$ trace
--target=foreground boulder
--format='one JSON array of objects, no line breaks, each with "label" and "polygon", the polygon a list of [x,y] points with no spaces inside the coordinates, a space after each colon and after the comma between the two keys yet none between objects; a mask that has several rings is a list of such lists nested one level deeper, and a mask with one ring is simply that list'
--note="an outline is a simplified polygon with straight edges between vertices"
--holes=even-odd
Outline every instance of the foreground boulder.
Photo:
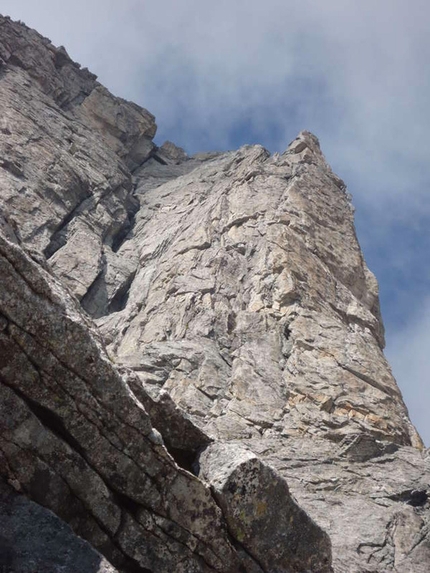
[{"label": "foreground boulder", "polygon": [[292,498],[286,481],[271,468],[260,461],[257,456],[235,444],[216,444],[207,448],[199,458],[199,474],[210,483],[216,499],[222,509],[231,533],[260,565],[264,571],[283,571],[300,572],[304,569],[323,573],[331,571],[331,557],[329,537],[309,517]]}]

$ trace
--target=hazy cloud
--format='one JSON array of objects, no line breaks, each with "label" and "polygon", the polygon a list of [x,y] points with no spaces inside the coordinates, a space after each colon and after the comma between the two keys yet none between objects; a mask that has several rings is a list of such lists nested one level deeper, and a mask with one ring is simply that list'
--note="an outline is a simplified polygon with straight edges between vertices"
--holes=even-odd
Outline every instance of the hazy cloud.
[{"label": "hazy cloud", "polygon": [[430,53],[429,27],[430,5],[425,0],[416,0],[407,6],[403,0],[356,1],[352,0],[300,0],[245,0],[182,0],[124,0],[76,0],[66,6],[56,1],[13,0],[0,3],[2,10],[19,16],[46,33],[57,43],[66,43],[71,55],[92,68],[113,91],[146,105],[158,117],[162,135],[171,133],[192,151],[208,146],[226,147],[235,142],[235,126],[262,133],[264,143],[272,149],[283,149],[300,128],[306,127],[316,132],[322,140],[325,152],[338,168],[358,177],[361,185],[360,193],[372,201],[377,193],[401,196],[428,182],[429,174],[425,166],[430,152],[428,103],[430,94],[430,75],[427,70]]},{"label": "hazy cloud", "polygon": [[430,296],[422,304],[419,312],[412,316],[408,324],[397,332],[392,333],[390,344],[387,348],[387,356],[392,366],[393,372],[402,382],[402,391],[413,420],[426,443],[430,445],[430,435],[428,399],[430,380]]}]

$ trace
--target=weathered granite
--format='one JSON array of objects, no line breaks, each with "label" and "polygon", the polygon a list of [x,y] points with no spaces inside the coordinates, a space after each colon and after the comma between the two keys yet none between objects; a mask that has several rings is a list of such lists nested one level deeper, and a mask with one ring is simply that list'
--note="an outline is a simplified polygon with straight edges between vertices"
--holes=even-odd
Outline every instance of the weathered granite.
[{"label": "weathered granite", "polygon": [[[290,435],[314,434],[339,442],[348,434],[365,431],[407,445],[421,442],[410,422],[398,389],[382,353],[383,332],[380,320],[376,281],[364,263],[354,232],[352,208],[343,186],[326,164],[315,137],[305,132],[283,154],[270,157],[267,151],[257,145],[208,159],[188,173],[152,189],[144,188],[132,238],[118,250],[129,261],[134,252],[135,272],[125,309],[99,321],[117,359],[142,373],[150,355],[156,355],[159,365],[159,384],[194,415],[196,421],[217,436],[231,438],[276,427]],[[138,173],[137,194],[145,183],[146,163]]]},{"label": "weathered granite", "polygon": [[[165,572],[252,572],[235,548],[236,536],[228,532],[226,519],[205,483],[177,464],[165,448],[162,435],[152,427],[150,418],[138,398],[144,398],[157,425],[162,407],[169,429],[164,434],[179,462],[178,450],[186,454],[208,443],[209,439],[167,399],[152,400],[133,373],[120,374],[105,353],[99,336],[80,308],[48,270],[35,261],[18,246],[0,235],[0,477],[38,503],[52,510],[121,570]],[[271,540],[254,527],[250,540],[262,537],[268,544]],[[331,541],[314,525],[322,538],[328,555]],[[316,549],[310,545],[307,556],[312,556]],[[254,562],[252,555],[246,554],[246,561]],[[302,510],[298,518],[309,519]],[[284,531],[283,525],[279,524],[280,536]]]},{"label": "weathered granite", "polygon": [[71,524],[75,531],[120,567],[134,561],[144,570],[167,571],[236,571],[239,562],[227,537],[221,514],[207,487],[190,473],[178,467],[165,449],[160,435],[153,430],[147,413],[105,354],[100,341],[76,303],[69,298],[58,282],[20,249],[0,236],[0,271],[1,281],[0,312],[1,324],[0,347],[0,476]]},{"label": "weathered granite", "polygon": [[[384,340],[376,280],[365,264],[355,235],[352,206],[344,184],[328,167],[315,136],[303,131],[284,153],[271,155],[261,146],[247,146],[235,152],[207,153],[190,156],[170,142],[154,147],[155,122],[150,113],[111,94],[60,49],[32,30],[0,17],[0,317],[0,409],[0,475],[19,491],[57,514],[121,571],[215,571],[259,573],[330,572],[331,544],[334,573],[423,573],[430,569],[429,500],[429,454],[409,420],[407,410],[382,352]],[[98,324],[99,331],[69,294],[70,290]],[[258,511],[263,498],[267,513]]]},{"label": "weathered granite", "polygon": [[129,230],[138,203],[132,195],[131,169],[147,159],[155,148],[152,139],[156,130],[154,118],[150,113],[136,105],[115,97],[96,81],[96,77],[71,60],[63,48],[58,49],[36,32],[0,16],[0,182],[2,189],[0,197],[0,226],[14,240],[42,251],[58,275],[90,311],[92,291],[104,287],[103,312],[116,309],[116,300],[130,280],[130,267],[114,253]]},{"label": "weathered granite", "polygon": [[280,435],[245,441],[246,445],[287,479],[291,491],[299,503],[329,535],[332,541],[334,572],[375,573],[393,571],[399,573],[426,573],[430,563],[430,510],[428,498],[429,492],[430,460],[429,452],[378,440],[369,435],[360,434],[336,446],[321,438],[291,440]]},{"label": "weathered granite", "polygon": [[[351,203],[343,182],[328,168],[315,136],[303,131],[282,155],[271,156],[260,146],[244,147],[240,151],[190,158],[175,166],[145,163],[134,175],[141,205],[132,236],[120,249],[126,259],[131,252],[138,261],[123,311],[100,318],[98,323],[114,359],[134,370],[153,397],[166,392],[208,436],[219,442],[239,441],[283,474],[302,507],[328,532],[333,544],[333,559],[335,572],[404,571],[428,567],[428,504],[426,494],[430,477],[428,462],[420,438],[410,422],[403,400],[382,352],[384,341],[376,280],[366,267],[355,235]],[[408,500],[393,501],[383,505],[373,499],[365,481],[388,454],[392,457],[386,473],[378,477],[379,489],[390,475],[393,494],[415,490],[423,492],[423,506],[405,510],[413,514],[398,543],[384,541]],[[333,501],[319,493],[319,473],[326,468],[331,478],[343,472],[344,459],[357,466],[356,492],[346,488],[341,478]],[[401,456],[412,456],[421,476],[419,485]],[[418,557],[398,551],[402,544],[416,549]],[[381,552],[368,549],[384,545]]]}]

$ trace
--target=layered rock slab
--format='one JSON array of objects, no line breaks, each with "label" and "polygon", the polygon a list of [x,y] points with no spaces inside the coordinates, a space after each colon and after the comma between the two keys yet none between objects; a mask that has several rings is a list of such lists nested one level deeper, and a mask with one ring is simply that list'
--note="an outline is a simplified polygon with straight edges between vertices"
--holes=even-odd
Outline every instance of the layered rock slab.
[{"label": "layered rock slab", "polygon": [[115,299],[130,279],[131,272],[127,263],[116,256],[115,252],[129,228],[138,204],[132,195],[131,170],[147,159],[155,148],[152,139],[156,131],[154,117],[143,108],[114,96],[98,83],[95,76],[71,60],[64,48],[57,48],[37,32],[0,16],[0,182],[2,189],[0,200],[0,226],[12,240],[43,252],[57,274],[82,302],[84,306],[95,288],[104,290],[103,312],[115,308]]},{"label": "layered rock slab", "polygon": [[234,571],[239,569],[239,563],[222,524],[222,516],[207,487],[194,476],[178,467],[162,445],[162,440],[154,430],[144,409],[104,353],[100,342],[83,315],[57,282],[17,247],[0,237],[2,289],[0,299],[1,326],[0,353],[1,429],[0,434],[1,476],[17,488],[70,523],[78,533],[125,570],[134,562],[143,570],[166,571]]}]

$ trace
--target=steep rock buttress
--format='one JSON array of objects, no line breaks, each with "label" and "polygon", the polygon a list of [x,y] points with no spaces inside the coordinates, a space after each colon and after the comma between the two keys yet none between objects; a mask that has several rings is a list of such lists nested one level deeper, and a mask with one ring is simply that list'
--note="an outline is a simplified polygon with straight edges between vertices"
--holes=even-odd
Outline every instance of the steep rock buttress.
[{"label": "steep rock buttress", "polygon": [[[376,280],[365,264],[354,231],[352,207],[345,186],[326,163],[315,136],[303,131],[284,153],[271,155],[260,146],[248,146],[234,152],[198,154],[190,158],[171,142],[157,148],[152,141],[156,128],[152,114],[111,94],[89,73],[34,30],[0,17],[0,265],[0,514],[6,516],[0,529],[0,565],[31,572],[31,555],[43,567],[43,553],[30,549],[40,545],[40,531],[59,531],[58,546],[46,546],[51,570],[77,571],[60,549],[68,542],[76,548],[81,571],[201,572],[426,573],[430,568],[429,501],[430,463],[382,352],[384,341]],[[32,515],[22,543],[10,533],[21,527],[22,515]]]}]

